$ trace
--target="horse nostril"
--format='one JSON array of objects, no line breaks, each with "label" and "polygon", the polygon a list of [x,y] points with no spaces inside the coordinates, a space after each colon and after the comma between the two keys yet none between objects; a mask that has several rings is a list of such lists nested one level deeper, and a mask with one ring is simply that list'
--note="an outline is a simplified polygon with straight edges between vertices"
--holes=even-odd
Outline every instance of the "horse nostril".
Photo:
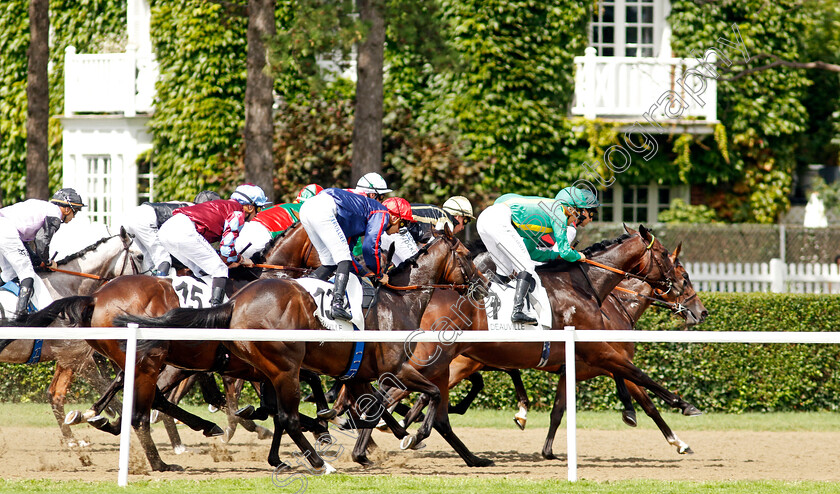
[{"label": "horse nostril", "polygon": [[707,310],[702,310],[700,319],[701,321],[705,319],[708,315],[708,311]]}]

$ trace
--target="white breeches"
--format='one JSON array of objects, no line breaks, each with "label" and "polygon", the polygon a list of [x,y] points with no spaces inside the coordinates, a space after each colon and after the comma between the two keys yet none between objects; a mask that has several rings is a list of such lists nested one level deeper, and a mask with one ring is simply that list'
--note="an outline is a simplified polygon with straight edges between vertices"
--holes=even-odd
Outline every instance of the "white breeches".
[{"label": "white breeches", "polygon": [[300,220],[318,254],[323,265],[335,265],[343,261],[352,261],[352,256],[346,237],[335,216],[337,209],[335,201],[329,194],[321,193],[309,199],[300,207]]},{"label": "white breeches", "polygon": [[171,265],[171,257],[160,241],[157,223],[157,217],[153,208],[147,205],[142,205],[127,212],[123,226],[128,233],[134,235],[136,242],[144,257],[144,264],[146,269],[155,269],[164,262],[169,262]]},{"label": "white breeches", "polygon": [[249,221],[244,225],[235,241],[235,251],[243,258],[250,258],[255,254],[263,250],[267,244],[272,240],[271,233],[263,224],[253,221]]},{"label": "white breeches", "polygon": [[20,280],[31,277],[37,278],[35,273],[29,256],[24,246],[19,233],[13,222],[6,218],[0,217],[0,267],[2,279],[5,283],[16,277]]},{"label": "white breeches", "polygon": [[381,250],[386,253],[392,244],[395,246],[394,256],[390,261],[397,267],[404,261],[415,255],[419,250],[413,238],[406,228],[403,232],[402,228],[401,231],[395,234],[383,234],[381,242]]},{"label": "white breeches", "polygon": [[217,253],[204,237],[198,234],[193,223],[186,215],[176,214],[160,227],[158,235],[161,243],[166,250],[190,269],[198,277],[202,271],[213,277],[228,277],[228,269]]},{"label": "white breeches", "polygon": [[510,207],[503,204],[495,204],[485,209],[479,216],[476,223],[478,233],[496,265],[496,273],[503,276],[510,276],[514,271],[518,272],[529,271],[540,287],[540,281],[535,271],[535,263],[531,258],[523,241],[513,225]]}]

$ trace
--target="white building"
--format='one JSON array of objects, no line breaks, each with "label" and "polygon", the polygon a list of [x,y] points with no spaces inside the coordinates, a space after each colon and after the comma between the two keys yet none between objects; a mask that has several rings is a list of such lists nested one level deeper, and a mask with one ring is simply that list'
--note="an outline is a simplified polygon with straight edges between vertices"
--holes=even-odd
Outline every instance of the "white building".
[{"label": "white building", "polygon": [[[136,156],[151,148],[151,137],[145,128],[151,113],[157,69],[153,56],[149,29],[150,11],[148,0],[128,0],[128,51],[116,54],[78,54],[68,47],[65,60],[65,107],[63,145],[64,186],[74,186],[91,204],[91,214],[95,219],[107,222],[144,200],[154,199],[147,191],[151,190],[152,170],[137,170]],[[679,84],[688,70],[698,68],[698,60],[671,58],[670,27],[665,21],[671,9],[668,0],[599,0],[599,11],[593,18],[589,28],[590,46],[583,57],[575,57],[576,83],[572,115],[627,123],[627,130],[638,120],[650,134],[673,133],[711,133],[717,121],[716,81],[711,77],[704,82],[703,105],[692,102]],[[615,184],[604,195],[603,221],[655,222],[658,211],[666,208],[675,197],[689,201],[689,186],[663,187],[656,185],[625,187]],[[676,118],[668,118],[668,109],[650,112],[668,90],[692,104]],[[661,126],[648,123],[642,116],[648,112]]]}]

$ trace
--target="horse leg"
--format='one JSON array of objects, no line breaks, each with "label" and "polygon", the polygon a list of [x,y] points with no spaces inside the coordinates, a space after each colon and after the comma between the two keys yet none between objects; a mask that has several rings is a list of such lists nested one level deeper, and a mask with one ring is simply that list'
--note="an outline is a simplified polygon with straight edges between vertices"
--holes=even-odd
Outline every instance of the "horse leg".
[{"label": "horse leg", "polygon": [[654,380],[636,366],[625,356],[620,354],[607,343],[598,343],[580,342],[577,346],[577,354],[592,367],[601,368],[611,373],[617,378],[622,378],[630,381],[649,390],[658,396],[673,408],[680,409],[684,415],[691,416],[701,415],[701,411]]},{"label": "horse leg", "polygon": [[512,379],[517,397],[519,410],[513,419],[515,423],[521,430],[525,429],[527,418],[527,412],[530,404],[524,384],[521,378],[521,372],[518,370],[504,370]]},{"label": "horse leg", "polygon": [[442,368],[436,377],[431,379],[432,383],[442,390],[439,394],[440,398],[440,402],[437,408],[430,406],[426,420],[433,420],[433,425],[435,429],[459,455],[469,467],[477,467],[490,466],[494,464],[492,460],[479,457],[472,453],[454,432],[449,421],[448,407],[449,403],[449,389],[448,385],[450,381],[449,371],[449,365]]},{"label": "horse leg", "polygon": [[66,444],[69,448],[75,450],[82,465],[85,466],[92,466],[92,461],[89,455],[80,448],[89,445],[83,441],[77,442],[69,426],[64,423],[64,403],[66,398],[66,394],[73,380],[74,374],[73,369],[63,366],[57,362],[53,379],[48,389],[52,410],[62,433]]},{"label": "horse leg", "polygon": [[181,466],[173,464],[167,464],[162,461],[155,445],[151,438],[149,417],[152,406],[162,395],[156,385],[159,372],[162,366],[163,354],[157,358],[151,358],[145,355],[138,359],[137,372],[135,382],[135,402],[131,420],[142,447],[153,471],[183,471]]},{"label": "horse leg", "polygon": [[629,393],[633,396],[643,409],[648,416],[655,422],[666,439],[668,443],[677,448],[678,454],[692,454],[694,453],[688,444],[684,442],[675,435],[659,413],[657,409],[646,393],[640,388],[634,384],[628,382],[628,386]]},{"label": "horse leg", "polygon": [[562,420],[566,407],[566,391],[565,372],[557,373],[560,377],[556,386],[554,403],[550,415],[550,423],[548,431],[541,454],[546,459],[558,459],[553,453],[553,442],[558,428]]},{"label": "horse leg", "polygon": [[471,385],[469,390],[462,400],[456,405],[449,405],[448,413],[453,414],[464,415],[476,398],[484,388],[485,386],[483,378],[480,372],[474,372],[467,377]]},{"label": "horse leg", "polygon": [[320,377],[317,373],[303,369],[301,369],[300,378],[309,385],[312,391],[312,401],[315,403],[317,412],[316,414],[318,418],[325,420],[330,420],[336,417],[338,414],[336,410],[330,409],[327,399],[322,388]]},{"label": "horse leg", "polygon": [[115,378],[106,389],[102,392],[102,396],[92,405],[90,409],[85,412],[74,410],[68,413],[63,421],[69,425],[75,425],[87,421],[98,428],[100,428],[90,421],[108,420],[101,416],[102,411],[114,397],[118,391],[122,389],[124,384],[124,372],[120,371]]},{"label": "horse leg", "polygon": [[[414,405],[404,417],[402,421],[403,425],[406,427],[419,420],[423,420],[424,416],[422,410],[429,404],[429,396],[421,393]],[[452,407],[449,407],[451,413]]]},{"label": "horse leg", "polygon": [[224,433],[220,427],[214,423],[197,416],[184,410],[168,401],[163,393],[156,387],[152,405],[154,408],[166,414],[175,419],[179,420],[193,430],[202,432],[207,437],[212,437],[222,435]]},{"label": "horse leg", "polygon": [[624,408],[622,414],[623,421],[630,427],[637,427],[637,422],[636,415],[632,400],[626,381],[621,379],[614,379],[616,386],[617,395]]}]

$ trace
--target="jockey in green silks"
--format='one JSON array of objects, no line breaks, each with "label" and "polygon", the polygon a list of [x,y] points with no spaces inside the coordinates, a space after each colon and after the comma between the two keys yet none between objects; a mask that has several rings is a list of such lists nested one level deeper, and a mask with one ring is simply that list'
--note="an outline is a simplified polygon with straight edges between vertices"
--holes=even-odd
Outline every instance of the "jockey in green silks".
[{"label": "jockey in green silks", "polygon": [[[567,232],[568,226],[583,226],[590,221],[600,203],[590,191],[574,187],[568,187],[561,190],[554,199],[535,196],[523,196],[516,194],[504,194],[478,216],[477,229],[496,265],[496,273],[503,277],[510,277],[516,272],[517,278],[513,310],[511,318],[513,323],[536,324],[537,320],[523,312],[525,296],[541,285],[535,270],[535,262],[544,262],[559,258],[572,262],[581,260],[585,257],[571,247]],[[553,246],[542,239],[548,234],[554,242]]]}]

